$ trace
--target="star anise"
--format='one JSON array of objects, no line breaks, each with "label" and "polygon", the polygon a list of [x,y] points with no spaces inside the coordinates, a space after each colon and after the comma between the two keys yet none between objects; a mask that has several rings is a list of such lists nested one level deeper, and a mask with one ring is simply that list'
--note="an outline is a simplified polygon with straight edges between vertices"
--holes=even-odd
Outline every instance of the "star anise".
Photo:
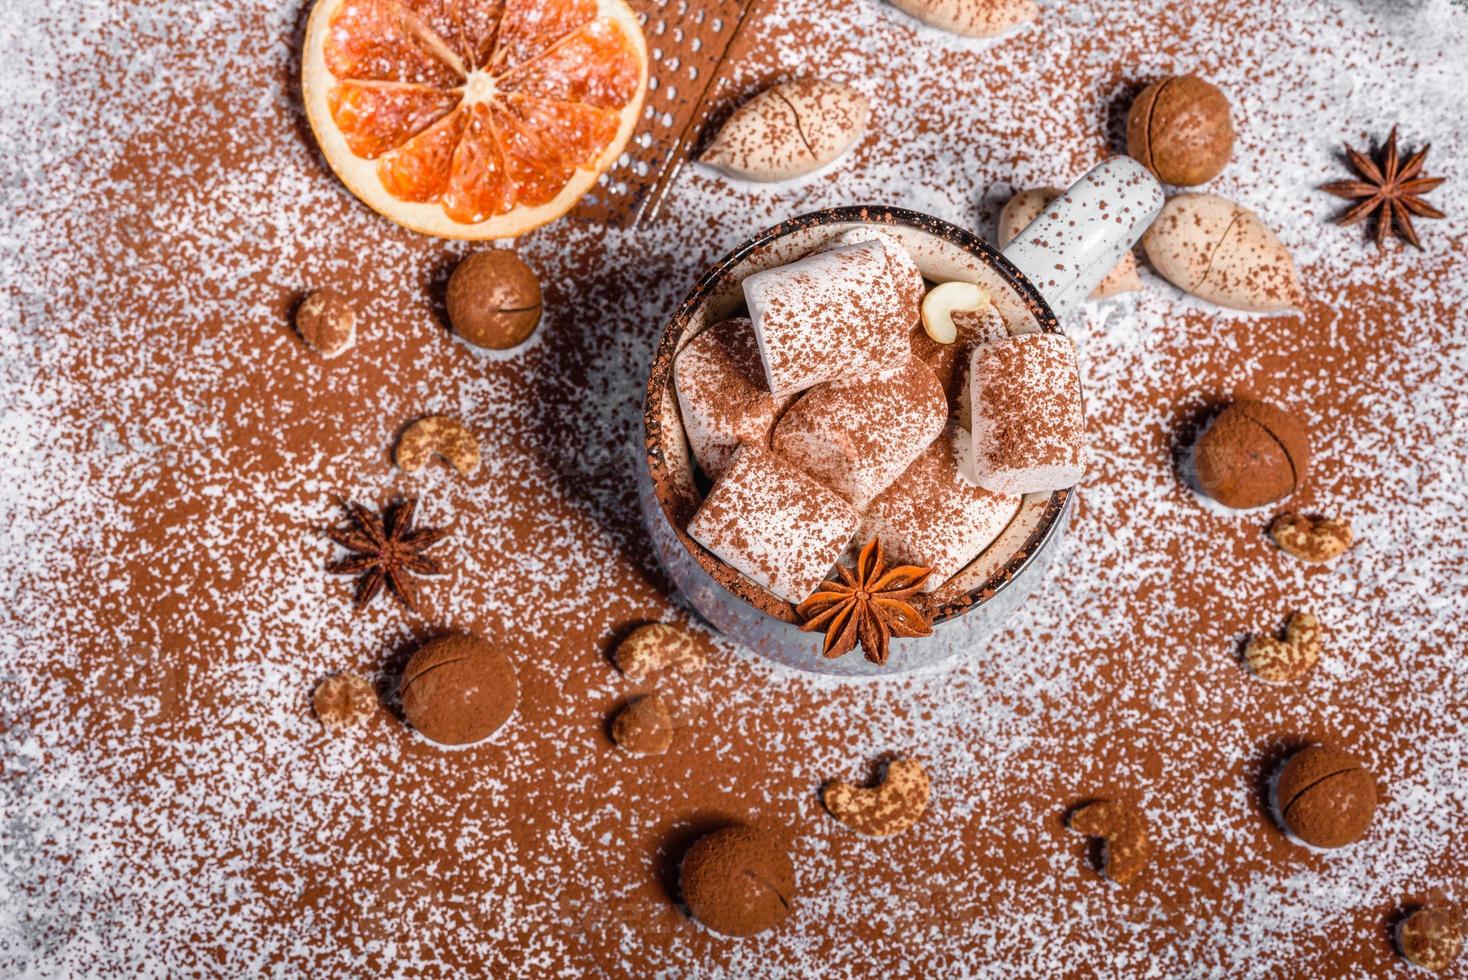
[{"label": "star anise", "polygon": [[828,580],[795,610],[805,621],[800,628],[803,632],[825,630],[823,655],[834,659],[851,651],[859,641],[867,659],[881,667],[888,661],[890,637],[923,637],[931,634],[931,624],[906,600],[917,591],[931,574],[930,569],[913,566],[886,567],[880,540],[874,538],[860,552],[854,572],[841,565],[836,566],[842,581]]},{"label": "star anise", "polygon": [[1397,128],[1394,126],[1383,152],[1380,166],[1366,155],[1346,146],[1346,155],[1352,167],[1363,179],[1338,181],[1322,186],[1322,190],[1343,198],[1361,200],[1336,219],[1341,225],[1351,225],[1377,213],[1375,236],[1378,248],[1382,247],[1394,222],[1399,235],[1418,249],[1422,249],[1410,215],[1438,219],[1445,217],[1444,213],[1422,200],[1420,196],[1443,184],[1446,178],[1430,178],[1419,175],[1431,145],[1425,146],[1402,163],[1397,146]]},{"label": "star anise", "polygon": [[329,564],[326,571],[335,574],[360,576],[354,606],[361,610],[385,588],[407,609],[417,611],[418,596],[412,575],[441,575],[445,570],[439,561],[423,553],[451,533],[448,528],[413,528],[413,521],[418,499],[410,498],[386,509],[380,517],[359,504],[343,502],[353,527],[327,529],[326,534],[335,542],[354,554]]}]

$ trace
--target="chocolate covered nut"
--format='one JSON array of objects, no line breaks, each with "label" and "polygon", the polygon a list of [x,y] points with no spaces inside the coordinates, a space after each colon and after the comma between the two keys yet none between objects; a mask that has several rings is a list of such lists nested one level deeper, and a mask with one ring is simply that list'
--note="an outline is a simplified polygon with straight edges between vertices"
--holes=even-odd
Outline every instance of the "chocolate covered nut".
[{"label": "chocolate covered nut", "polygon": [[499,350],[510,349],[522,343],[533,333],[541,318],[543,305],[540,283],[534,272],[514,253],[502,249],[475,252],[460,262],[448,282],[446,304],[453,330],[474,346]]},{"label": "chocolate covered nut", "polygon": [[1374,778],[1353,755],[1323,746],[1312,746],[1293,755],[1280,772],[1275,789],[1276,808],[1287,829],[1303,842],[1322,848],[1338,848],[1357,841],[1365,834],[1373,817],[1377,799],[1377,790]]},{"label": "chocolate covered nut", "polygon": [[778,925],[788,915],[794,900],[795,872],[783,841],[774,834],[747,827],[731,827],[706,835],[695,842],[683,859],[679,875],[682,895],[693,915],[712,931],[739,938],[756,934]]},{"label": "chocolate covered nut", "polygon": [[322,288],[313,292],[302,301],[296,312],[295,321],[298,330],[308,345],[327,358],[335,358],[355,345],[358,316],[353,302],[344,294],[332,288]]},{"label": "chocolate covered nut", "polygon": [[401,687],[402,708],[409,723],[431,741],[447,745],[461,745],[480,741],[495,733],[512,715],[518,699],[518,684],[513,666],[498,647],[479,637],[454,633],[423,644],[410,659],[404,671]]},{"label": "chocolate covered nut", "polygon": [[1167,183],[1183,186],[1202,184],[1216,176],[1230,160],[1234,138],[1229,101],[1217,87],[1193,75],[1171,77],[1154,83],[1142,91],[1130,109],[1127,126],[1127,152]]},{"label": "chocolate covered nut", "polygon": [[1309,441],[1304,425],[1291,413],[1267,403],[1251,399],[1239,399],[1220,414],[1198,440],[1192,455],[1199,487],[1212,498],[1229,507],[1246,508],[1261,506],[1288,496],[1301,486],[1307,474],[1309,458]]},{"label": "chocolate covered nut", "polygon": [[614,742],[623,749],[635,755],[660,755],[666,753],[671,746],[674,729],[671,716],[665,701],[659,694],[655,693],[629,701],[612,721],[611,734]]},{"label": "chocolate covered nut", "polygon": [[1296,307],[1301,299],[1296,267],[1288,250],[1254,212],[1215,194],[1189,193],[1170,197],[1142,240],[1146,256],[1158,273],[1184,291],[1224,307],[1253,312],[1275,312]]}]

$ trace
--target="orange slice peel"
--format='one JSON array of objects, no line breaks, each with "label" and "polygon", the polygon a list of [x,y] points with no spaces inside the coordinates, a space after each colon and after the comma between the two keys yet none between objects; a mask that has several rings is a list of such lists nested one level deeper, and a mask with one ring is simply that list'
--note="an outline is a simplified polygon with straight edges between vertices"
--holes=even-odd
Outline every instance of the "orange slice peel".
[{"label": "orange slice peel", "polygon": [[329,166],[359,199],[388,218],[417,232],[450,238],[483,239],[515,237],[565,214],[620,156],[641,115],[648,79],[648,54],[639,21],[623,0],[317,0],[307,25],[302,63],[302,86],[307,117]]}]

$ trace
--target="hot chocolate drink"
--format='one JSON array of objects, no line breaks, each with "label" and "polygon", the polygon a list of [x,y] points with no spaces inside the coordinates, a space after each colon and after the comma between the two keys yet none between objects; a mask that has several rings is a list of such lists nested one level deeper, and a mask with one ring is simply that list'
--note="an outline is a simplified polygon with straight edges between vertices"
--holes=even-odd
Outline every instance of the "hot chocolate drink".
[{"label": "hot chocolate drink", "polygon": [[741,283],[747,315],[718,321],[685,341],[675,360],[675,391],[690,452],[712,486],[686,528],[691,538],[752,583],[798,605],[833,574],[832,566],[875,537],[891,560],[931,570],[920,590],[934,593],[982,554],[1018,513],[1024,493],[1050,493],[1080,479],[1081,404],[1074,348],[1062,334],[1035,333],[1029,320],[1010,328],[981,285],[966,292],[980,301],[971,309],[952,312],[947,336],[934,338],[919,323],[928,287],[909,251],[892,236],[869,226],[843,231],[796,261],[751,275]]},{"label": "hot chocolate drink", "polygon": [[[647,478],[638,487],[643,516],[659,559],[684,596],[717,630],[788,667],[844,675],[889,674],[931,665],[978,648],[1010,616],[1055,558],[1081,473],[1083,421],[1076,350],[1060,331],[1058,318],[1075,308],[1137,239],[1163,206],[1160,186],[1136,161],[1118,157],[1101,164],[1055,199],[1003,250],[942,219],[880,204],[837,208],[791,218],[746,240],[702,275],[673,316],[653,358],[644,420]],[[845,656],[859,644],[867,659]]]}]

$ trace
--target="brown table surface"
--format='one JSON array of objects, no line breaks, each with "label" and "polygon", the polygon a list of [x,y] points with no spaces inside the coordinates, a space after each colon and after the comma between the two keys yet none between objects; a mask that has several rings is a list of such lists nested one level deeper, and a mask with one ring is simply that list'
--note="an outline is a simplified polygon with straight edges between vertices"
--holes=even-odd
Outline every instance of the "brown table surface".
[{"label": "brown table surface", "polygon": [[[677,176],[658,223],[628,231],[563,221],[516,244],[545,280],[548,316],[532,346],[505,359],[478,355],[445,330],[443,281],[466,247],[403,232],[356,203],[324,167],[302,118],[296,82],[302,3],[200,4],[80,4],[12,9],[0,40],[6,226],[0,369],[3,741],[0,973],[75,974],[728,975],[1328,975],[1400,971],[1389,929],[1413,901],[1468,902],[1468,521],[1467,122],[1468,10],[1459,2],[1044,3],[1039,23],[993,45],[939,34],[878,3],[785,0],[747,24],[726,91],[746,94],[772,78],[816,73],[857,85],[876,107],[871,134],[830,172],[785,186],[739,186],[693,166]],[[1309,298],[1301,316],[1240,317],[1185,297],[1145,269],[1145,289],[1072,316],[1088,393],[1089,469],[1061,560],[1003,633],[949,670],[878,683],[837,683],[773,668],[716,639],[703,674],[664,682],[683,727],[666,757],[634,761],[609,743],[605,721],[637,688],[609,665],[608,650],[635,623],[687,618],[656,565],[636,515],[637,444],[646,367],[662,323],[703,267],[741,239],[787,215],[840,203],[899,203],[987,233],[1014,188],[1064,183],[1116,148],[1129,99],[1147,80],[1191,69],[1221,84],[1236,109],[1236,160],[1208,189],[1252,207],[1295,253]],[[1298,411],[1314,435],[1310,482],[1290,506],[1350,518],[1360,543],[1330,567],[1308,567],[1277,552],[1262,532],[1273,512],[1230,514],[1204,504],[1178,478],[1175,463],[1203,420],[1239,385]],[[413,642],[446,629],[476,630],[512,651],[523,689],[516,717],[492,742],[460,752],[432,747],[385,710],[360,736],[327,737],[309,709],[312,685],[330,672],[364,671],[388,690]],[[671,896],[680,854],[701,830],[740,820],[789,832],[800,885],[794,913],[778,930],[742,942],[717,938],[687,918]],[[452,522],[451,574],[426,586],[422,616],[383,603],[354,614],[350,581],[325,574],[338,495],[376,506],[412,492],[427,523]],[[1267,817],[1262,786],[1286,750],[1313,739],[1356,752],[1380,780],[1382,803],[1366,839],[1334,854],[1293,845]],[[1418,222],[1426,249],[1370,247],[1317,185],[1347,175],[1339,149],[1383,138],[1396,123],[1408,148],[1433,141],[1426,171],[1451,178],[1430,197],[1450,218]],[[866,779],[890,752],[920,756],[934,779],[930,810],[910,833],[880,842],[855,836],[824,814],[817,791],[827,779]],[[1148,873],[1124,888],[1098,878],[1064,812],[1097,795],[1133,799],[1150,815],[1156,854]],[[1240,667],[1242,638],[1279,629],[1291,609],[1314,611],[1329,632],[1322,666],[1298,687],[1269,687]],[[410,478],[390,466],[396,432],[431,411],[460,415],[481,437],[487,464],[470,480],[441,468]],[[357,349],[332,362],[305,351],[289,322],[300,295],[322,284],[351,290],[366,312]]]}]

